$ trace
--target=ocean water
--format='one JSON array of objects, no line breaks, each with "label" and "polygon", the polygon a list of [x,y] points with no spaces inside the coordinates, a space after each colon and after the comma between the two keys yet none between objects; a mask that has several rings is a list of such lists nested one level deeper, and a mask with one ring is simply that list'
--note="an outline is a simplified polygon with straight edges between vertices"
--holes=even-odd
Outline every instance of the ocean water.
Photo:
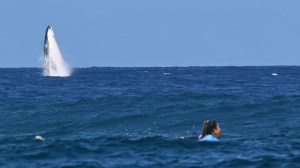
[{"label": "ocean water", "polygon": [[[40,68],[0,68],[0,167],[131,167],[262,167],[300,167],[300,66],[273,66],[268,67],[198,67],[114,68],[75,68],[71,77],[44,77]],[[202,121],[208,119],[214,119],[218,121],[222,129],[222,134],[219,143],[204,143],[193,140],[181,140],[180,136],[190,137],[199,135]],[[44,141],[35,141],[36,134],[45,137]]]}]

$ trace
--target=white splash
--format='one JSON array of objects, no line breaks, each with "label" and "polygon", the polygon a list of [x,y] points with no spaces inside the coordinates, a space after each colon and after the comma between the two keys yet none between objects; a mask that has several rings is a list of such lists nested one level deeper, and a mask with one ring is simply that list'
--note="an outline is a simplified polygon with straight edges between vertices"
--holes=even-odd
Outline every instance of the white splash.
[{"label": "white splash", "polygon": [[71,75],[71,70],[68,65],[64,60],[57,44],[53,30],[51,26],[48,26],[46,32],[45,36],[44,49],[44,60],[43,62],[44,66],[44,70],[43,75],[46,76],[53,76],[66,77]]}]

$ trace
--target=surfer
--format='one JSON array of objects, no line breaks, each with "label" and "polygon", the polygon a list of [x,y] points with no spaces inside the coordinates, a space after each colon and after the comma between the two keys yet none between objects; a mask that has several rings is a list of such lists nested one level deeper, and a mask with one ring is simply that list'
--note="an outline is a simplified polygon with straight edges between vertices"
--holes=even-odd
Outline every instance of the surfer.
[{"label": "surfer", "polygon": [[201,142],[206,141],[213,142],[217,142],[219,141],[218,138],[221,134],[221,130],[220,125],[217,121],[213,120],[205,120],[203,123],[202,127],[202,131],[200,135],[197,137],[198,136],[188,137],[181,136],[180,139],[185,139],[196,140]]},{"label": "surfer", "polygon": [[198,141],[206,141],[217,142],[219,141],[218,138],[221,134],[221,130],[220,125],[217,121],[213,120],[205,120],[203,123],[202,128],[202,132],[199,136]]}]

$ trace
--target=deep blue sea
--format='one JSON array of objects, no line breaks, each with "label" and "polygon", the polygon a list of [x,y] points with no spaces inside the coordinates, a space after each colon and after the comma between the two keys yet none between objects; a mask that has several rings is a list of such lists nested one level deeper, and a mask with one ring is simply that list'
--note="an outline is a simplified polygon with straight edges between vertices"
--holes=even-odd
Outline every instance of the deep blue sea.
[{"label": "deep blue sea", "polygon": [[[300,66],[271,66],[267,67],[174,67],[134,68],[115,68],[111,67],[99,68],[78,68],[73,70],[72,77],[43,77],[41,68],[0,68],[0,167],[61,167],[65,168],[74,167],[120,167],[124,168],[141,167],[169,167],[173,168],[196,167],[300,167]],[[214,119],[218,121],[222,129],[222,134],[219,138],[220,143],[204,143],[189,139],[183,141],[180,136],[190,137],[199,135],[202,123],[205,119]],[[44,141],[35,140],[36,134],[45,137]]]}]

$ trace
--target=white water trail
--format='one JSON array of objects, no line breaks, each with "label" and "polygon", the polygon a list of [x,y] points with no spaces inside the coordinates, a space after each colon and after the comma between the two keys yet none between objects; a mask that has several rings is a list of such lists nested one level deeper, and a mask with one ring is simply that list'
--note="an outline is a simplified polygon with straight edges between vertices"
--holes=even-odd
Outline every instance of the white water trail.
[{"label": "white water trail", "polygon": [[43,67],[44,65],[44,70],[43,75],[46,76],[51,76],[66,77],[71,75],[71,70],[68,65],[64,60],[57,44],[54,33],[52,27],[48,26],[47,30],[46,31],[45,39],[44,58]]}]

